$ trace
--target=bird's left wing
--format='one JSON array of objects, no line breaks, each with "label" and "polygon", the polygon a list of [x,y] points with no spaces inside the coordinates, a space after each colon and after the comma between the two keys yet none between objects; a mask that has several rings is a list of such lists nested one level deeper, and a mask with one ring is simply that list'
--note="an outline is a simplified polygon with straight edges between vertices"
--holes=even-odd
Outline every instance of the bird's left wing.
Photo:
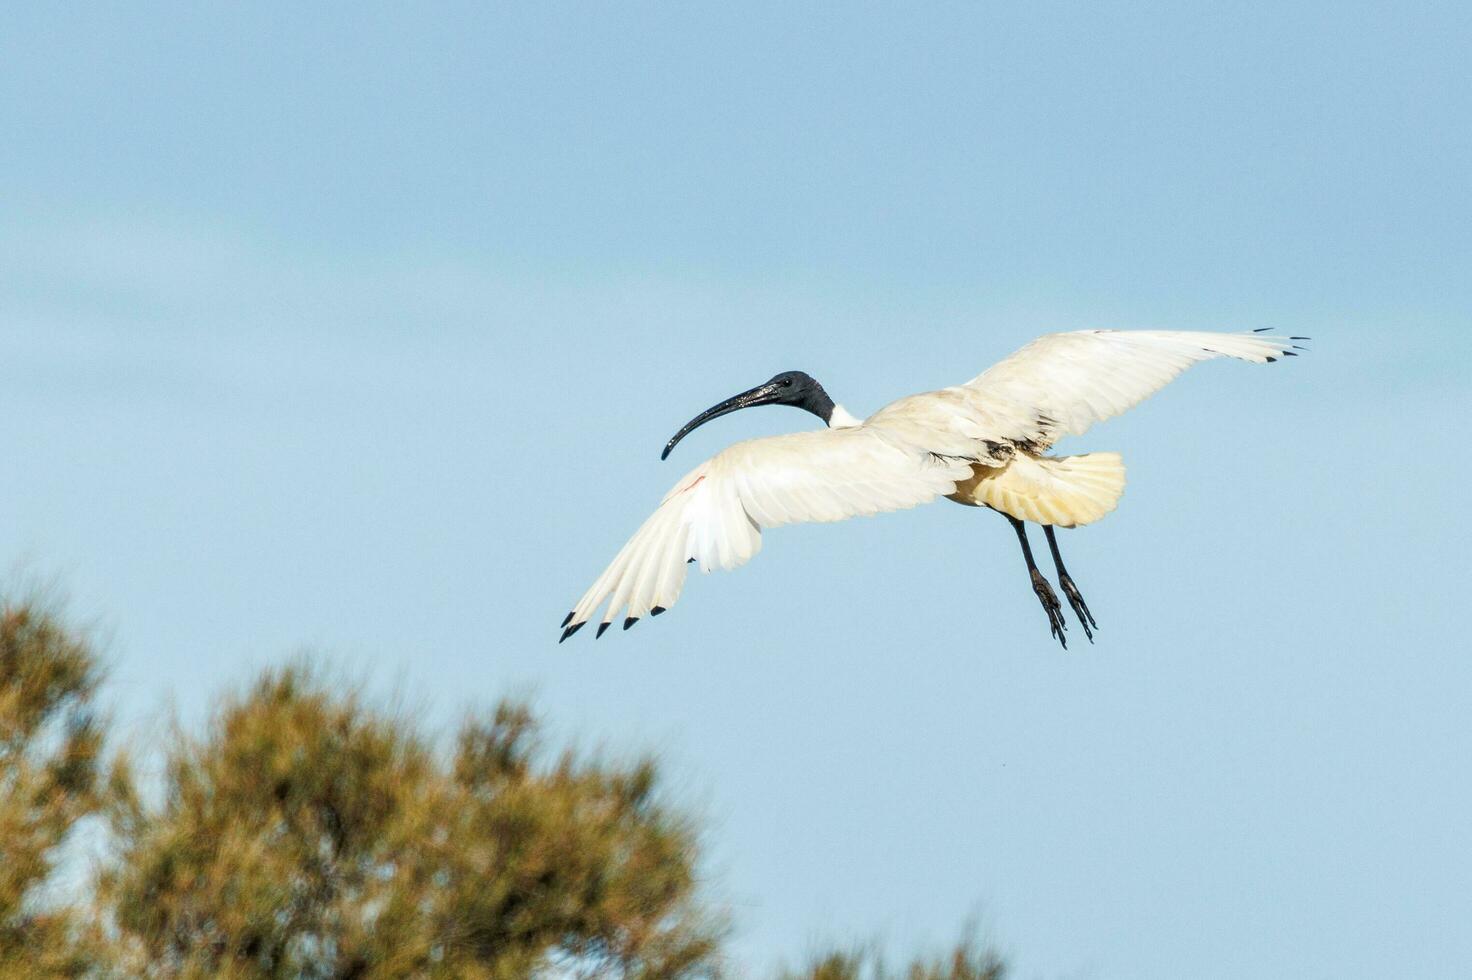
[{"label": "bird's left wing", "polygon": [[682,478],[563,621],[563,640],[590,620],[607,599],[598,636],[624,611],[624,629],[646,614],[659,615],[676,601],[682,588],[688,562],[698,562],[702,571],[736,568],[760,550],[762,529],[796,522],[827,522],[916,506],[948,493],[971,472],[969,463],[937,457],[879,429],[859,426],[763,438],[734,444]]},{"label": "bird's left wing", "polygon": [[1015,434],[1042,447],[1063,434],[1080,435],[1095,423],[1120,414],[1155,393],[1195,363],[1224,357],[1257,363],[1271,363],[1302,350],[1293,342],[1307,338],[1270,336],[1261,331],[1249,333],[1137,330],[1084,330],[1042,336],[953,391],[969,392],[974,406],[1000,422],[998,435]]}]

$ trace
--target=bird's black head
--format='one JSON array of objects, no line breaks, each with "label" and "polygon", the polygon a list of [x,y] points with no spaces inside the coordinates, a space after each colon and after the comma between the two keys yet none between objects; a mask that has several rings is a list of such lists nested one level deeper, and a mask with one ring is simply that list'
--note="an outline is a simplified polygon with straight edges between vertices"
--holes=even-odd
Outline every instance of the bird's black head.
[{"label": "bird's black head", "polygon": [[778,374],[763,384],[734,396],[702,412],[680,429],[667,445],[661,455],[661,459],[666,459],[677,443],[697,427],[715,418],[744,408],[769,404],[790,405],[812,413],[828,423],[833,413],[834,403],[819,383],[806,373],[799,371],[786,371]]}]

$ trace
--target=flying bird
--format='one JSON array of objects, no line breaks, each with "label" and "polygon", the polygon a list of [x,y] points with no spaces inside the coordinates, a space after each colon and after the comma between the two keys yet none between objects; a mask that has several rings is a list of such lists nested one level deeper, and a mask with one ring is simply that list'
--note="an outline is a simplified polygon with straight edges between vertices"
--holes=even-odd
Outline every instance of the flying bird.
[{"label": "flying bird", "polygon": [[646,615],[659,616],[678,600],[690,562],[707,571],[740,567],[760,550],[764,529],[797,522],[828,522],[917,506],[940,498],[1000,512],[1015,529],[1034,592],[1046,613],[1051,635],[1067,648],[1066,625],[1058,597],[1034,560],[1025,522],[1041,524],[1062,590],[1090,642],[1098,625],[1062,560],[1054,530],[1091,524],[1114,510],[1125,486],[1125,470],[1119,453],[1105,452],[1058,456],[1047,454],[1055,442],[1127,410],[1153,394],[1194,363],[1224,356],[1262,364],[1297,355],[1299,339],[1251,333],[1088,330],[1042,336],[964,384],[900,398],[862,421],[834,402],[818,381],[801,371],[788,371],[715,405],[691,419],[667,442],[661,460],[693,429],[731,412],[760,405],[788,405],[816,415],[827,428],[737,442],[682,477],[561,623],[561,642],[580,630],[607,601],[596,635],[600,637],[621,614],[625,631]]}]

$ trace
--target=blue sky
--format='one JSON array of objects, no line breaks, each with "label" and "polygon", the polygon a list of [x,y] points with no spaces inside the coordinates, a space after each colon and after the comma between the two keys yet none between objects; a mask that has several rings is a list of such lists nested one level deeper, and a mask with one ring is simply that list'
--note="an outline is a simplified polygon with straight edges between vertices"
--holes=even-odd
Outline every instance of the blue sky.
[{"label": "blue sky", "polygon": [[[823,941],[879,936],[897,950],[951,939],[973,913],[1026,977],[1465,976],[1472,908],[1472,674],[1462,617],[1472,570],[1460,425],[1472,404],[1472,15],[1463,4],[549,5],[480,5],[17,8],[0,43],[0,563],[59,581],[107,642],[118,713],[143,734],[173,706],[188,719],[254,669],[311,649],[450,726],[464,709],[527,693],[569,737],[664,757],[676,792],[710,820],[710,890],[732,906],[742,961],[759,969]],[[800,412],[746,412],[700,429],[663,465],[657,452],[689,415],[782,369],[806,369],[858,415],[901,395],[964,380],[1042,331],[1091,327],[1247,329],[1263,326],[1315,338],[1310,356],[1269,368],[1213,363],[1065,448],[1122,451],[1131,481],[1118,513],[1061,541],[1101,625],[1098,646],[1052,644],[1003,520],[946,503],[873,520],[773,531],[760,558],[735,574],[693,578],[678,608],[629,632],[555,646],[555,623],[681,472],[731,440],[807,426]]]}]

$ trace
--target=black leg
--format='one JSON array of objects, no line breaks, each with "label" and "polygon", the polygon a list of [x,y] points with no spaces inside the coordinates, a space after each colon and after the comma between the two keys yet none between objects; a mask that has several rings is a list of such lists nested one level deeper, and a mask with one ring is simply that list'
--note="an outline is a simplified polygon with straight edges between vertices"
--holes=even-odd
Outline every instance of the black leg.
[{"label": "black leg", "polygon": [[1052,636],[1058,639],[1063,648],[1068,648],[1064,632],[1067,628],[1061,612],[1061,606],[1050,584],[1037,568],[1033,557],[1023,521],[1004,514],[1012,524],[1018,536],[1031,579],[1033,589],[1048,616]]},{"label": "black leg", "polygon": [[1051,525],[1044,525],[1044,531],[1050,547],[1058,576],[1058,582],[1068,599],[1090,642],[1093,642],[1092,630],[1099,628],[1076,585],[1068,573],[1061,557],[1055,535],[1055,528]]}]

